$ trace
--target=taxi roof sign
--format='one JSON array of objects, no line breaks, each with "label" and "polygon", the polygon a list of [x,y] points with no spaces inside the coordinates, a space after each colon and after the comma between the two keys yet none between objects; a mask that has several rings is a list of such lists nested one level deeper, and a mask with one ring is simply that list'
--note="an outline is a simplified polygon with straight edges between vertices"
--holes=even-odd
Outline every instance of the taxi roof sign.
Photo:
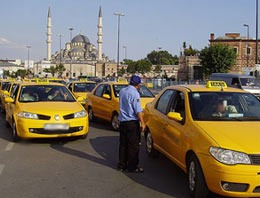
[{"label": "taxi roof sign", "polygon": [[127,83],[128,82],[127,79],[123,78],[119,78],[118,77],[117,82],[122,82]]},{"label": "taxi roof sign", "polygon": [[205,86],[208,88],[218,88],[216,87],[223,88],[227,88],[227,86],[226,82],[222,81],[208,81],[207,85]]}]

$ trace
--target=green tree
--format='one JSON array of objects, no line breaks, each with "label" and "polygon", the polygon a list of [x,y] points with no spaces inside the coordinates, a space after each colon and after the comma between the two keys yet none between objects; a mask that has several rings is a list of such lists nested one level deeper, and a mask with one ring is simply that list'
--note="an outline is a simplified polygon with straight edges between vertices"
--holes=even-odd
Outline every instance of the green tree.
[{"label": "green tree", "polygon": [[138,72],[143,74],[151,71],[152,65],[151,61],[150,61],[147,59],[140,59],[142,60],[138,60],[136,63],[136,67]]},{"label": "green tree", "polygon": [[56,67],[52,66],[49,68],[45,68],[43,71],[47,73],[51,73],[53,77],[54,77],[54,76],[56,72]]},{"label": "green tree", "polygon": [[4,71],[3,75],[6,76],[10,76],[10,74],[9,70],[4,70]]},{"label": "green tree", "polygon": [[131,60],[127,59],[124,60],[124,61],[127,66],[127,72],[131,74],[135,74],[138,70],[137,69],[137,65],[136,61]]},{"label": "green tree", "polygon": [[162,72],[162,68],[161,65],[156,65],[154,71],[156,73],[161,73]]},{"label": "green tree", "polygon": [[19,69],[20,70],[17,70],[16,74],[17,78],[19,75],[22,79],[23,78],[27,75],[27,70]]},{"label": "green tree", "polygon": [[189,47],[189,48],[184,49],[184,55],[187,56],[196,56],[199,52],[199,51],[195,49],[194,50],[190,44]]},{"label": "green tree", "polygon": [[184,40],[183,45],[183,49],[186,49],[187,45],[186,47],[186,42]]},{"label": "green tree", "polygon": [[123,66],[118,72],[118,76],[123,76],[126,72],[125,68]]},{"label": "green tree", "polygon": [[204,48],[200,53],[199,57],[200,59],[200,63],[202,66],[204,76],[207,77],[213,73],[226,73],[233,67],[236,62],[236,60],[237,56],[234,50],[229,48],[227,45],[218,44],[214,44]]},{"label": "green tree", "polygon": [[[178,57],[175,54],[174,58],[168,51],[152,51],[151,53],[147,54],[147,59],[150,60],[153,65],[159,65],[157,64],[164,65],[173,65],[178,64]],[[177,59],[175,58],[177,57]]]},{"label": "green tree", "polygon": [[57,72],[59,77],[61,77],[64,71],[66,70],[63,64],[57,64],[55,70],[56,68],[56,72]]}]

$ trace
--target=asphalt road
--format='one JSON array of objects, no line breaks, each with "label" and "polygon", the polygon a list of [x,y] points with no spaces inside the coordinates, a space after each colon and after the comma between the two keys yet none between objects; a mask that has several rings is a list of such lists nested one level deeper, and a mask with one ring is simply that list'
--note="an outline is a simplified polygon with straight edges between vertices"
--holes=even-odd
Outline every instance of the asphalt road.
[{"label": "asphalt road", "polygon": [[144,145],[144,137],[140,156],[140,166],[144,167],[145,171],[143,174],[131,173],[124,173],[117,171],[118,149],[119,133],[111,131],[109,123],[98,121],[91,124],[87,139],[45,139],[25,141],[13,144],[11,140],[11,129],[5,127],[4,115],[1,115],[0,120],[0,198],[74,198],[82,197],[99,198],[120,198],[124,197],[145,198],[165,198],[169,197],[184,198],[190,198],[187,186],[187,177],[181,170],[165,157],[161,156],[157,159],[151,159],[146,156]]}]

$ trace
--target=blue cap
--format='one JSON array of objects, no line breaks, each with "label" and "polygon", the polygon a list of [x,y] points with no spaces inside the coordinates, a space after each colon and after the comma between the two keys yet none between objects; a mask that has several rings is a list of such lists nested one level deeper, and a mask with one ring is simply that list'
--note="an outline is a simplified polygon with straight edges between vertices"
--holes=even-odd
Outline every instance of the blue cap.
[{"label": "blue cap", "polygon": [[141,78],[139,76],[133,75],[130,80],[130,83],[137,84],[141,84]]}]

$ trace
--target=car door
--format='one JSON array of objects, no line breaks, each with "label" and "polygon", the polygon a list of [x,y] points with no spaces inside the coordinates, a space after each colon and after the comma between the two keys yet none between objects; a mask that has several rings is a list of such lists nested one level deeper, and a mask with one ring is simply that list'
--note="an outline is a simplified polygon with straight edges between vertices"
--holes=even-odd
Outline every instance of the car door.
[{"label": "car door", "polygon": [[163,149],[164,142],[163,139],[163,128],[164,130],[166,123],[167,125],[167,115],[169,104],[175,93],[175,91],[171,89],[168,89],[162,94],[156,103],[154,108],[150,114],[151,118],[150,116],[149,126],[148,126],[153,137],[154,143],[159,147],[162,149]]},{"label": "car door", "polygon": [[185,133],[186,127],[185,122],[186,124],[186,119],[185,96],[184,92],[178,91],[176,89],[176,92],[171,102],[167,113],[169,112],[173,112],[180,113],[183,119],[182,121],[176,121],[171,119],[166,116],[165,122],[163,128],[163,143],[164,141],[163,148],[166,152],[167,150],[167,154],[171,156],[171,158],[175,160],[178,164],[182,163],[183,156],[182,158],[183,153],[182,149],[184,144],[183,141]]},{"label": "car door", "polygon": [[[105,85],[103,90],[102,97],[100,99],[100,104],[102,107],[101,112],[100,110],[101,116],[102,118],[106,120],[111,120],[112,116],[113,109],[112,98],[111,89],[111,85]],[[103,94],[106,94],[110,96],[110,99],[105,98],[104,99]]]},{"label": "car door", "polygon": [[15,101],[12,103],[7,103],[6,106],[6,118],[10,124],[12,124],[11,121],[12,123],[12,118],[14,110],[16,106],[17,101],[17,97],[19,89],[19,84],[16,84],[12,91],[10,97]]},{"label": "car door", "polygon": [[99,85],[90,99],[91,101],[92,110],[93,110],[95,116],[98,117],[102,117],[102,113],[103,107],[101,105],[101,101],[105,85],[104,84],[100,84],[102,85]]}]

